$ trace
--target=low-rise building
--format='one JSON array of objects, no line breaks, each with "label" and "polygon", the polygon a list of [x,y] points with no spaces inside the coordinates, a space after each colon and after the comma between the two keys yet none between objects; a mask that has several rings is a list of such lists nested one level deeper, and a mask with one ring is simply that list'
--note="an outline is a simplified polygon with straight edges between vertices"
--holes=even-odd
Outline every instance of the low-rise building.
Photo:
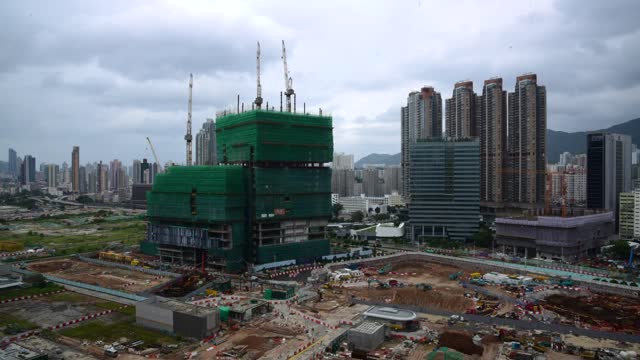
[{"label": "low-rise building", "polygon": [[264,314],[269,311],[269,303],[266,301],[255,299],[245,299],[231,305],[229,309],[229,318],[232,320],[236,320],[241,322],[248,321],[257,316]]},{"label": "low-rise building", "polygon": [[356,350],[369,352],[374,350],[384,342],[385,338],[385,328],[383,323],[365,321],[348,331],[348,342]]},{"label": "low-rise building", "polygon": [[565,260],[575,260],[599,253],[601,247],[607,244],[613,237],[615,233],[615,219],[612,211],[594,214],[570,217],[539,216],[531,218],[497,218],[495,222],[496,230],[496,244],[512,247],[514,255],[543,258],[557,258]]},{"label": "low-rise building", "polygon": [[401,309],[385,306],[372,306],[363,313],[364,318],[369,321],[380,322],[387,325],[392,330],[413,331],[418,328],[417,315],[416,313],[410,310]]},{"label": "low-rise building", "polygon": [[176,300],[159,297],[152,297],[144,301],[136,303],[136,323],[142,326],[165,332],[186,337],[200,339],[211,335],[220,328],[220,311],[216,308],[202,307],[191,304],[184,303]]}]

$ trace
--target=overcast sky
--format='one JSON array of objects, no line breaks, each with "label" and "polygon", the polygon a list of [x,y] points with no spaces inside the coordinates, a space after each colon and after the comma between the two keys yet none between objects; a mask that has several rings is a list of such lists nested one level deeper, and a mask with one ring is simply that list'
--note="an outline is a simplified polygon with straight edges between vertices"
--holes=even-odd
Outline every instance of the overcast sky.
[{"label": "overcast sky", "polygon": [[235,103],[237,93],[246,105],[255,99],[255,41],[262,42],[263,97],[272,104],[277,103],[284,84],[280,40],[286,40],[289,66],[300,109],[304,101],[315,113],[319,107],[333,114],[335,150],[353,153],[357,159],[371,152],[400,152],[400,108],[409,92],[431,84],[448,99],[457,80],[473,79],[476,92],[481,92],[482,80],[501,75],[507,90],[513,91],[515,76],[527,72],[537,72],[539,83],[548,86],[548,128],[571,131],[599,129],[640,116],[640,1],[486,1],[255,1],[193,1],[4,1],[0,2],[0,94],[0,146],[5,160],[10,146],[21,155],[33,154],[39,162],[70,162],[73,144],[81,146],[81,162],[118,159],[128,164],[135,158],[153,158],[144,137],[151,137],[161,161],[184,161],[189,72],[194,73],[193,130],[195,136],[205,118],[215,118],[215,112]]}]

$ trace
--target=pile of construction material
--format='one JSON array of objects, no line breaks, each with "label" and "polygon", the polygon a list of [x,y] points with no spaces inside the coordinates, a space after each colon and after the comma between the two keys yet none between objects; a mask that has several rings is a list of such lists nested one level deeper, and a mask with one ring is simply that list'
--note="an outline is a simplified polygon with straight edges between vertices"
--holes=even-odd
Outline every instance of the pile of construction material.
[{"label": "pile of construction material", "polygon": [[533,278],[527,276],[517,275],[509,275],[496,272],[490,272],[483,275],[482,279],[488,282],[501,285],[513,285],[518,286],[523,285],[527,285],[533,282]]}]

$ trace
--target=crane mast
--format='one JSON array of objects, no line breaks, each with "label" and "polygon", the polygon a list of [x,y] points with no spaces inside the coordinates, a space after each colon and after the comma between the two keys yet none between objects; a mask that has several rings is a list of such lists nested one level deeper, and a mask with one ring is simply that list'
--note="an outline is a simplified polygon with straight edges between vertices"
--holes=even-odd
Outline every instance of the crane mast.
[{"label": "crane mast", "polygon": [[256,71],[257,77],[257,96],[254,102],[256,106],[257,109],[261,109],[261,105],[263,101],[262,96],[261,98],[262,91],[260,79],[260,44],[261,43],[257,42],[257,50],[256,61],[257,73]]},{"label": "crane mast", "polygon": [[286,111],[291,113],[291,97],[294,93],[292,86],[292,80],[289,76],[288,68],[287,64],[286,55],[286,50],[284,40],[282,42],[282,57],[284,68],[284,74],[286,102]]},{"label": "crane mast", "polygon": [[147,140],[150,146],[150,148],[157,164],[158,164],[158,171],[161,172],[162,172],[162,166],[160,161],[159,160],[154,147],[149,137],[146,137]]},{"label": "crane mast", "polygon": [[187,132],[185,136],[186,144],[186,165],[191,167],[192,163],[192,121],[192,96],[193,80],[193,76],[194,75],[190,74],[189,88],[188,109],[187,128]]}]

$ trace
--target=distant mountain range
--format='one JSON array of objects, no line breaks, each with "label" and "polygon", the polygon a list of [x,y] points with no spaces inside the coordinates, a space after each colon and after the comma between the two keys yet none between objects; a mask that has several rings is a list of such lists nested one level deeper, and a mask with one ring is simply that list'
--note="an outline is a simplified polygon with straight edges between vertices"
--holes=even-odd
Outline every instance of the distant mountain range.
[{"label": "distant mountain range", "polygon": [[[570,133],[561,131],[547,130],[547,162],[554,163],[559,161],[560,154],[566,151],[570,152],[574,154],[586,153],[586,136],[588,132],[599,131],[624,134],[632,136],[632,143],[636,144],[640,144],[640,117],[632,120],[603,129],[599,130],[572,132]],[[374,153],[366,156],[356,162],[354,167],[360,168],[367,164],[401,165],[401,153],[395,154],[380,154]]]},{"label": "distant mountain range", "polygon": [[359,160],[354,164],[356,168],[361,168],[365,165],[369,164],[371,165],[375,164],[376,165],[380,164],[387,165],[401,165],[401,152],[393,155],[389,154],[383,154],[373,153],[364,157]]}]

